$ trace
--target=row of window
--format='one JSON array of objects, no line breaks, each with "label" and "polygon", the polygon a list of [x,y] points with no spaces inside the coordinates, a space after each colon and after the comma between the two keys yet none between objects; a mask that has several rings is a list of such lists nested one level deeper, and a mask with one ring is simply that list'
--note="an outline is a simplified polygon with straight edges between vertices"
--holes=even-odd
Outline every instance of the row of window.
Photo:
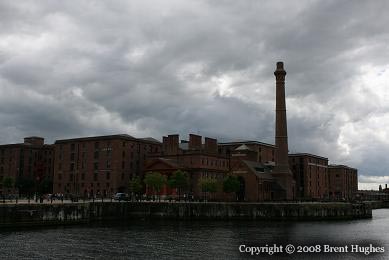
[{"label": "row of window", "polygon": [[[143,145],[145,153],[146,152],[152,153],[156,153],[160,152],[160,147],[156,145]],[[70,151],[72,152],[76,151],[76,145],[75,143],[71,143],[70,146]],[[94,145],[94,149],[96,150],[100,149],[100,142],[95,142]],[[111,143],[112,142],[106,142],[106,147],[108,148],[102,148],[105,149],[112,150]],[[87,149],[85,141],[81,146],[83,150],[86,150]],[[127,147],[127,142],[122,142],[122,147]],[[63,145],[59,145],[59,149],[61,153],[63,150]],[[139,153],[141,145],[139,144],[137,144],[138,150]],[[131,149],[135,148],[134,147],[134,145],[132,142],[131,144]]]},{"label": "row of window", "polygon": [[[69,171],[75,171],[76,168],[75,167],[76,164],[72,162],[72,163],[69,164]],[[112,165],[112,161],[108,160],[106,162],[106,168],[104,169],[111,169]],[[99,170],[99,162],[94,162],[93,167],[94,170]],[[81,165],[81,169],[85,169],[86,161],[82,161]],[[122,161],[121,166],[122,169],[125,169],[126,165],[125,161]],[[58,170],[61,171],[62,171],[62,163],[58,163]],[[132,169],[134,165],[133,162],[130,162],[130,168]],[[137,159],[136,163],[136,167],[139,168],[139,162]]]},{"label": "row of window", "polygon": [[[111,186],[110,183],[106,182],[108,183],[105,183],[105,187],[109,188]],[[68,183],[64,186],[69,187],[71,187],[73,184],[72,183]],[[81,187],[85,187],[86,186],[85,183],[81,182],[83,183],[80,183],[80,185]],[[94,183],[90,183],[90,187],[94,188],[93,187],[95,186]],[[99,184],[101,183],[96,183],[96,187],[98,187],[103,186]],[[63,184],[59,183],[57,185],[60,189],[62,185]]]},{"label": "row of window", "polygon": [[[98,172],[94,172],[93,175],[93,179],[94,181],[98,181],[99,177],[100,174]],[[105,177],[108,181],[111,177],[111,172],[103,172],[102,176],[103,175],[105,175]],[[69,174],[69,181],[74,182],[75,180],[75,174]],[[85,180],[85,173],[82,173],[80,177],[81,177],[81,180]],[[62,174],[58,174],[58,180],[62,180]],[[124,173],[122,173],[121,178],[124,179]]]}]

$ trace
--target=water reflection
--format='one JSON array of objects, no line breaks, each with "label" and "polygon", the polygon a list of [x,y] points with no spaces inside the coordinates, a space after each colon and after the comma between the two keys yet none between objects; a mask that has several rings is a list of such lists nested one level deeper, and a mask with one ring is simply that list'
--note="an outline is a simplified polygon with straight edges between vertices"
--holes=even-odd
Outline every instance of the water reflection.
[{"label": "water reflection", "polygon": [[[275,243],[285,245],[289,243],[296,245],[303,245],[326,244],[343,246],[352,244],[365,245],[385,246],[385,250],[389,250],[389,236],[387,230],[387,224],[389,220],[389,209],[374,210],[372,220],[363,220],[332,222],[269,222],[239,221],[229,222],[217,221],[207,222],[203,221],[189,222],[159,221],[133,221],[125,224],[111,223],[104,225],[77,226],[13,231],[0,231],[0,259],[174,259],[190,258],[195,259],[253,259],[257,258],[268,259],[268,255],[250,257],[246,254],[239,253],[238,248],[241,244],[256,246]],[[297,254],[289,255],[272,255],[273,259],[283,258],[300,259],[366,259],[364,254]],[[389,259],[389,253],[369,255],[369,259]]]}]

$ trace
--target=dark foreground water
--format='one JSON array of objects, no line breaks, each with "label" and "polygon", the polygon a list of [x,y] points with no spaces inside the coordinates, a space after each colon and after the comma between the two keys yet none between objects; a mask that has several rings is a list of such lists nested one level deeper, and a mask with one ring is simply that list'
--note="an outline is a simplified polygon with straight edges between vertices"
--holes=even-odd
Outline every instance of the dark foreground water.
[{"label": "dark foreground water", "polygon": [[[270,222],[236,221],[232,222],[218,221],[175,222],[171,221],[138,221],[124,224],[114,223],[99,225],[63,227],[40,229],[0,230],[0,259],[183,259],[187,258],[196,259],[323,259],[389,259],[389,209],[373,210],[373,219],[367,220],[320,222]],[[324,250],[324,245],[347,247],[351,252],[351,245],[384,247],[385,253],[378,253],[366,255],[362,253],[294,253],[289,255],[285,253],[276,253],[270,256],[266,253],[252,256],[248,253],[239,253],[239,245],[252,246],[276,245],[283,245],[283,252],[287,244],[292,244],[296,250],[298,246],[318,245],[317,247],[305,248],[305,250]]]}]

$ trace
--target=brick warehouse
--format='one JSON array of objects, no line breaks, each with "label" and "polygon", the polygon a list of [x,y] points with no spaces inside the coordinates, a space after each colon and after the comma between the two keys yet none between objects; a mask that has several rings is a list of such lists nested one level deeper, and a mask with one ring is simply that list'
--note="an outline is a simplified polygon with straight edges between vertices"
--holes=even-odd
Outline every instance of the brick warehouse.
[{"label": "brick warehouse", "polygon": [[[230,169],[229,158],[218,153],[217,139],[206,137],[204,139],[204,144],[202,141],[202,137],[194,134],[189,134],[189,141],[185,140],[179,140],[179,135],[170,135],[163,137],[163,146],[162,154],[159,156],[152,157],[148,160],[144,172],[156,171],[168,177],[176,170],[182,170],[188,172],[190,181],[189,193],[193,195],[196,199],[203,197],[201,189],[199,186],[199,180],[202,178],[210,178],[215,179],[220,185]],[[220,190],[213,195],[213,199],[218,200],[224,200],[224,193]],[[175,191],[168,189],[166,185],[161,192],[161,195],[174,195]]]},{"label": "brick warehouse", "polygon": [[136,175],[142,177],[144,164],[147,157],[161,152],[161,143],[155,139],[149,138],[135,138],[129,135],[113,135],[57,140],[55,144],[54,177],[54,193],[70,193],[84,196],[100,194],[106,196],[114,193],[127,191],[129,180]]},{"label": "brick warehouse", "polygon": [[[14,193],[18,192],[25,195],[32,193],[38,190],[40,190],[48,193],[52,191],[54,146],[52,145],[44,144],[44,138],[40,137],[25,137],[23,143],[0,145],[0,194],[4,194],[9,192]],[[16,187],[9,190],[2,186],[3,178],[10,177],[13,181]]]},{"label": "brick warehouse", "polygon": [[323,157],[311,154],[303,153],[297,154],[289,154],[289,163],[295,179],[296,181],[296,197],[299,199],[327,199],[329,195],[328,164],[328,158]]},{"label": "brick warehouse", "polygon": [[355,198],[355,194],[358,190],[358,180],[357,169],[353,168],[343,165],[329,165],[328,169],[329,181],[329,195],[332,200],[350,200]]}]

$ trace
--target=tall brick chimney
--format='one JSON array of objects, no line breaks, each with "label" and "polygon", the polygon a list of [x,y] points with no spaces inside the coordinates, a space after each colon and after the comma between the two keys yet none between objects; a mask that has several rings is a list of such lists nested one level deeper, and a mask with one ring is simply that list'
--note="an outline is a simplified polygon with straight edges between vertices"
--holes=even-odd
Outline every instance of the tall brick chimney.
[{"label": "tall brick chimney", "polygon": [[273,176],[277,179],[279,184],[286,190],[285,199],[290,200],[294,199],[295,187],[295,182],[293,179],[293,175],[289,168],[288,153],[287,121],[286,114],[285,89],[285,80],[286,72],[284,69],[283,62],[277,62],[277,66],[274,74],[276,78],[276,111],[275,134],[275,140],[276,150],[275,157],[276,165],[273,171]]}]

